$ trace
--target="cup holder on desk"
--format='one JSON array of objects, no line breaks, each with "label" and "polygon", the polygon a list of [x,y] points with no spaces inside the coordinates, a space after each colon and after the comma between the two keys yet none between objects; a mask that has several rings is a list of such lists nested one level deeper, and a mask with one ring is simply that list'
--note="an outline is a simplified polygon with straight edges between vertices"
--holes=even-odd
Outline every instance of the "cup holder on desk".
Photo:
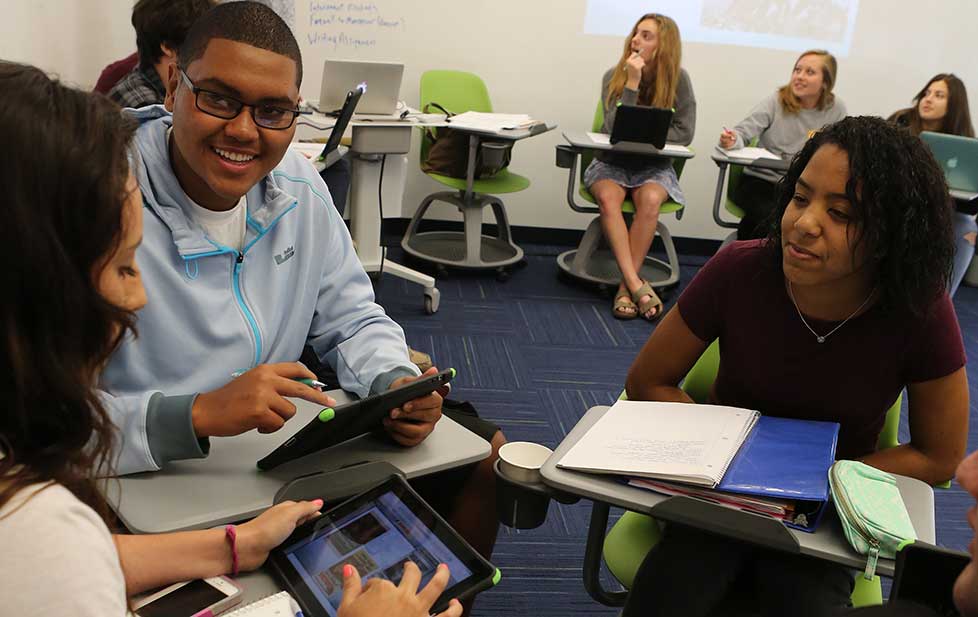
[{"label": "cup holder on desk", "polygon": [[539,469],[552,452],[544,446],[526,442],[511,442],[503,446],[499,452],[500,458],[494,464],[497,492],[497,514],[500,522],[507,526],[518,529],[531,529],[541,526],[546,519],[551,499],[567,504],[578,502],[578,497],[561,493],[544,484],[540,475]]}]

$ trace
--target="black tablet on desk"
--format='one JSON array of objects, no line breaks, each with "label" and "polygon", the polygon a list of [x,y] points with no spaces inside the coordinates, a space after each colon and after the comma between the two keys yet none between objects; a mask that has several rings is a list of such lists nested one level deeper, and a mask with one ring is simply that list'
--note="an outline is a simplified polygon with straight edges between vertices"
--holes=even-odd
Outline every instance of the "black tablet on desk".
[{"label": "black tablet on desk", "polygon": [[448,564],[450,575],[449,584],[431,609],[432,614],[445,610],[452,597],[464,600],[498,583],[500,572],[461,538],[456,531],[416,494],[400,476],[393,476],[384,483],[325,512],[322,516],[303,525],[270,554],[269,561],[276,576],[296,599],[307,617],[336,616],[342,596],[343,567],[348,564],[356,567],[364,583],[371,578],[381,578],[399,584],[405,561],[413,561],[423,574],[419,589],[429,582],[440,563]]},{"label": "black tablet on desk", "polygon": [[658,149],[664,149],[674,110],[651,107],[627,105],[618,105],[612,131],[609,139],[610,143],[627,142],[649,144]]},{"label": "black tablet on desk", "polygon": [[410,401],[435,391],[449,383],[456,373],[454,369],[448,369],[441,372],[357,401],[335,408],[325,408],[305,426],[265,457],[258,461],[257,466],[264,471],[300,457],[352,439],[381,427],[384,419],[390,411]]},{"label": "black tablet on desk", "polygon": [[904,547],[897,552],[896,559],[895,574],[889,597],[889,603],[911,602],[931,608],[942,616],[954,616],[959,615],[953,601],[953,587],[957,578],[970,561],[970,553],[947,549],[918,541]]}]

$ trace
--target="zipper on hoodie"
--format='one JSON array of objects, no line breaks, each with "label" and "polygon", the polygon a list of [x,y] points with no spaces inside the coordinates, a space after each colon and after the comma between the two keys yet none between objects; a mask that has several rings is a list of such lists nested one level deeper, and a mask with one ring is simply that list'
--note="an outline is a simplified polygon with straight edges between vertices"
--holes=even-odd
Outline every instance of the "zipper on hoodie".
[{"label": "zipper on hoodie", "polygon": [[253,361],[252,368],[259,365],[261,359],[262,341],[258,324],[250,308],[245,301],[241,292],[240,283],[240,274],[244,258],[244,253],[240,251],[234,251],[235,256],[235,261],[232,272],[232,287],[236,300],[250,327],[254,338],[255,346],[255,356]]}]

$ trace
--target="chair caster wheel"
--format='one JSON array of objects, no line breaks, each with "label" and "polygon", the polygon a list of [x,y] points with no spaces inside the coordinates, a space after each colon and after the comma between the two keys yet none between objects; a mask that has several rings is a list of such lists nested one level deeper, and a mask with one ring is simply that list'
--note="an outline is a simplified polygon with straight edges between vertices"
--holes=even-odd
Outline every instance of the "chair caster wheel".
[{"label": "chair caster wheel", "polygon": [[433,288],[430,290],[424,290],[424,309],[426,314],[431,315],[438,311],[440,300],[440,292],[437,288]]},{"label": "chair caster wheel", "polygon": [[511,272],[505,268],[498,268],[496,272],[496,280],[500,282],[504,282],[508,280],[511,276]]},{"label": "chair caster wheel", "polygon": [[438,264],[435,268],[434,277],[438,279],[443,279],[448,277],[448,270],[444,265]]}]

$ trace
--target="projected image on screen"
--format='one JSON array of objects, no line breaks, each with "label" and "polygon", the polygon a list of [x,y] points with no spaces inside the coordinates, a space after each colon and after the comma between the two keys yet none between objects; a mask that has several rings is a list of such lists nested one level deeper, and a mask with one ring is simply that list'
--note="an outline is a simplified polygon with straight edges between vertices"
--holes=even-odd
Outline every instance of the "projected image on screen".
[{"label": "projected image on screen", "polygon": [[[684,41],[735,45],[800,51],[812,48],[825,48],[840,56],[845,56],[849,51],[859,0],[661,0],[655,4],[655,10],[673,18],[679,26]],[[588,0],[585,33],[623,37],[628,33],[638,17],[650,10],[645,0]]]}]

